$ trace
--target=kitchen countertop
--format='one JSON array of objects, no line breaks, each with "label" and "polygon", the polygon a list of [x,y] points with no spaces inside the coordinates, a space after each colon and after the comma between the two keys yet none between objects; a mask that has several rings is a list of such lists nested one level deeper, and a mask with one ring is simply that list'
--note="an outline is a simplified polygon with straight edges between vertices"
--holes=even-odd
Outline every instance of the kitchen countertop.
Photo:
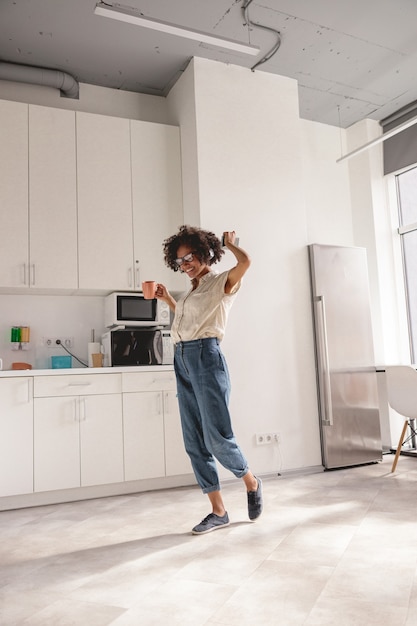
[{"label": "kitchen countertop", "polygon": [[34,376],[76,375],[93,374],[104,374],[144,372],[173,372],[173,365],[156,365],[152,366],[135,366],[119,367],[79,368],[45,369],[8,370],[0,370],[0,378]]}]

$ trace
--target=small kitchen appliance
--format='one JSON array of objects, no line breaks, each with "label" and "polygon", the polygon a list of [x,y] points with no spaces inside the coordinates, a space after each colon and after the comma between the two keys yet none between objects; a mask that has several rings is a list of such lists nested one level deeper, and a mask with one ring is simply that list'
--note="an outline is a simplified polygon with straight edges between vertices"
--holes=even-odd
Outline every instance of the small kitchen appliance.
[{"label": "small kitchen appliance", "polygon": [[104,313],[105,325],[108,328],[148,327],[167,326],[170,324],[170,312],[169,307],[165,302],[155,299],[145,299],[142,292],[114,292],[107,296],[105,300],[105,309]]},{"label": "small kitchen appliance", "polygon": [[130,328],[111,330],[102,335],[102,345],[104,356],[103,366],[128,366],[171,365],[173,362],[173,346],[171,338],[170,331],[165,329],[145,329],[133,327]]}]

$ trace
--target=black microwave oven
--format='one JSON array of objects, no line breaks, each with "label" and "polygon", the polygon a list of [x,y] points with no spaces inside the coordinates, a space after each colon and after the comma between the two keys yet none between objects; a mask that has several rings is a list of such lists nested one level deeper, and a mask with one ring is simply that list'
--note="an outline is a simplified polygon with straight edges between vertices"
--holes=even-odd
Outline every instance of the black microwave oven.
[{"label": "black microwave oven", "polygon": [[124,328],[126,329],[111,330],[103,334],[101,338],[104,358],[103,365],[109,367],[124,366],[169,365],[173,363],[173,354],[174,350],[169,330],[160,329]]},{"label": "black microwave oven", "polygon": [[108,328],[168,326],[170,323],[170,312],[169,307],[165,302],[155,299],[145,299],[142,292],[114,292],[107,296],[105,300],[104,317],[105,326]]}]

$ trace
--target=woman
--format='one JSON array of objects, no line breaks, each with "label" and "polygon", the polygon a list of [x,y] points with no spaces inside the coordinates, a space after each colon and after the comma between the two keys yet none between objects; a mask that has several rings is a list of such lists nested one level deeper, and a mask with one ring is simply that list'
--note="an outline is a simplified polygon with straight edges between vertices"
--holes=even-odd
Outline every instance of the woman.
[{"label": "woman", "polygon": [[215,459],[236,476],[243,479],[247,490],[249,519],[254,520],[262,513],[262,483],[250,470],[233,434],[228,406],[230,391],[230,383],[226,361],[220,349],[220,343],[224,335],[228,313],[243,277],[250,265],[250,258],[244,250],[237,246],[235,232],[225,232],[223,236],[224,244],[236,257],[236,265],[231,269],[220,274],[213,272],[210,266],[220,260],[224,252],[220,240],[211,232],[188,226],[182,226],[176,234],[164,241],[164,255],[167,266],[174,270],[186,273],[191,282],[191,290],[176,302],[163,284],[157,284],[156,297],[166,302],[175,313],[171,333],[175,347],[174,365],[177,381],[178,398],[185,448],[190,458],[197,481],[203,492],[208,495],[213,511],[191,530],[193,534],[203,534],[229,525],[229,518],[223,502]]}]

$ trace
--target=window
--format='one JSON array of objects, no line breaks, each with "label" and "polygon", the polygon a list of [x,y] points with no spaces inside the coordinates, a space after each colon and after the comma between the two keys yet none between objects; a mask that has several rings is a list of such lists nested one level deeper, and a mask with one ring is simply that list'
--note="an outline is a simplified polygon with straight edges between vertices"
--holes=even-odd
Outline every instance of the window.
[{"label": "window", "polygon": [[404,268],[404,275],[407,304],[407,310],[409,327],[411,359],[414,364],[417,360],[417,167],[416,167],[396,176],[398,204],[399,212],[399,232],[401,239]]}]

